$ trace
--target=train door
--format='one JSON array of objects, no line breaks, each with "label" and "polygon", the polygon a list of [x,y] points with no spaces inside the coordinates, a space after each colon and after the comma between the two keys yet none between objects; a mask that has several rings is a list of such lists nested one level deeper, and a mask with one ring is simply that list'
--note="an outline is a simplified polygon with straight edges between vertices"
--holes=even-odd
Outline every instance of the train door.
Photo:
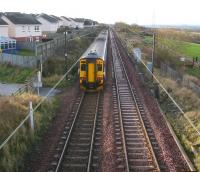
[{"label": "train door", "polygon": [[88,82],[90,83],[94,83],[95,81],[95,64],[93,63],[88,63]]}]

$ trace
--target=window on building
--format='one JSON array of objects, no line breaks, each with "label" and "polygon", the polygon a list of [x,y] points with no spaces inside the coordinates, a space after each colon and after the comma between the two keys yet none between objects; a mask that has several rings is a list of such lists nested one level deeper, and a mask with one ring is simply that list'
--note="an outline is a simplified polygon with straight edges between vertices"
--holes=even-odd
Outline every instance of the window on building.
[{"label": "window on building", "polygon": [[22,26],[22,32],[25,32],[25,26]]},{"label": "window on building", "polygon": [[35,32],[39,32],[40,30],[39,26],[35,26]]},{"label": "window on building", "polygon": [[14,48],[16,48],[16,43],[14,41],[12,44],[13,49]]},{"label": "window on building", "polygon": [[2,50],[6,47],[4,47],[4,42],[1,42],[1,48]]},{"label": "window on building", "polygon": [[9,45],[9,49],[13,48],[12,47],[12,42],[10,40]]},{"label": "window on building", "polygon": [[5,49],[8,49],[8,44],[9,43],[5,42]]}]

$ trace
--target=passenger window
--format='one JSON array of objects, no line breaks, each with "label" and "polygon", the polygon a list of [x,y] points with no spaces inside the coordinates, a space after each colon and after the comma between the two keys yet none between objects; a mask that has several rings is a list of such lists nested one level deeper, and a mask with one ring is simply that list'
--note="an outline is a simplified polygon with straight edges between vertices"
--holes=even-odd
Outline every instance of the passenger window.
[{"label": "passenger window", "polygon": [[86,64],[82,64],[81,67],[81,71],[86,71]]},{"label": "passenger window", "polygon": [[99,64],[97,66],[98,71],[102,71],[102,66],[103,65]]}]

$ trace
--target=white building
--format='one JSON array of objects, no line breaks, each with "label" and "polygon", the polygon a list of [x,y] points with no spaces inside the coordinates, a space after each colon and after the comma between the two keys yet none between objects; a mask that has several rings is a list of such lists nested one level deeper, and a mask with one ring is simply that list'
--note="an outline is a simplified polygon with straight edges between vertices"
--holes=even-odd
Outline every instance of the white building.
[{"label": "white building", "polygon": [[54,15],[51,15],[51,17],[55,18],[58,22],[59,27],[65,26],[64,25],[64,23],[62,19],[61,18]]},{"label": "white building", "polygon": [[8,23],[7,23],[2,19],[0,17],[0,36],[7,37],[8,37]]},{"label": "white building", "polygon": [[76,19],[71,19],[75,22],[76,28],[84,28],[84,23],[85,19],[79,18],[74,18]]},{"label": "white building", "polygon": [[30,41],[30,42],[34,41],[38,41],[40,40],[42,36],[41,27],[41,23],[38,21],[36,19],[33,15],[29,14],[25,14],[14,12],[12,13],[4,13],[4,16],[3,14],[2,18],[7,24],[8,22],[8,36],[17,40],[18,41]]},{"label": "white building", "polygon": [[64,16],[59,17],[63,20],[63,25],[66,26],[73,28],[76,28],[76,22],[71,19]]},{"label": "white building", "polygon": [[42,31],[45,32],[56,32],[59,27],[60,27],[59,25],[59,21],[53,17],[46,14],[41,14],[36,17],[38,21],[42,24]]},{"label": "white building", "polygon": [[3,50],[3,52],[7,50],[16,49],[16,40],[15,39],[7,38],[9,37],[0,36],[0,52],[2,52]]}]

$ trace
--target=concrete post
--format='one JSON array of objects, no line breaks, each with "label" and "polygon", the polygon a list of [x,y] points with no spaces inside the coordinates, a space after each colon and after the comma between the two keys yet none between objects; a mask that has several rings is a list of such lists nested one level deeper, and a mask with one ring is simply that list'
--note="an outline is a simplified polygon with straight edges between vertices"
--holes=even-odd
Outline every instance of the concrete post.
[{"label": "concrete post", "polygon": [[31,130],[34,131],[34,123],[33,112],[32,101],[30,101],[29,104],[29,122]]}]

